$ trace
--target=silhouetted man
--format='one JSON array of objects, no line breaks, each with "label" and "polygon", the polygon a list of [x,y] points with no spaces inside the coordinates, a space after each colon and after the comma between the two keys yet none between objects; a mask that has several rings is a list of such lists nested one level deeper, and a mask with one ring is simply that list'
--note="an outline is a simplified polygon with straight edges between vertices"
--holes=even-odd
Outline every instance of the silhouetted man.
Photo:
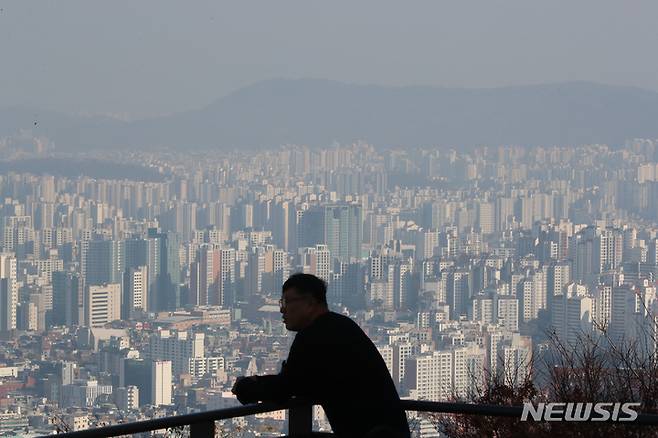
[{"label": "silhouetted man", "polygon": [[375,346],[357,324],[347,317],[329,311],[326,299],[326,283],[312,274],[293,274],[283,285],[280,308],[286,328],[297,333],[281,371],[278,375],[240,377],[232,389],[240,402],[244,404],[259,401],[285,401],[294,396],[306,398],[322,405],[335,434],[341,437],[387,436],[409,438],[409,429],[405,413],[401,407],[399,397],[385,363]]}]

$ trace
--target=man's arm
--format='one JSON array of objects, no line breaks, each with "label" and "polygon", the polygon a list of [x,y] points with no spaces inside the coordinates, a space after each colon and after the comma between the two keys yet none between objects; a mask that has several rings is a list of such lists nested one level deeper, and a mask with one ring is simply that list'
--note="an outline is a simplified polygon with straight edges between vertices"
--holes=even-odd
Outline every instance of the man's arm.
[{"label": "man's arm", "polygon": [[312,367],[311,360],[313,353],[296,338],[289,352],[288,360],[283,362],[281,372],[276,375],[255,376],[238,378],[233,388],[233,392],[241,403],[245,404],[260,401],[267,401],[286,402],[291,396],[303,394],[306,385],[310,383],[307,376]]},{"label": "man's arm", "polygon": [[262,400],[260,386],[258,382],[258,376],[248,376],[250,377],[240,376],[236,380],[232,388],[232,393],[235,394],[239,402],[243,404],[255,403],[260,400]]},{"label": "man's arm", "polygon": [[282,369],[282,373],[275,375],[254,376],[246,377],[239,377],[234,384],[232,391],[237,397],[242,404],[254,403],[260,401],[272,401],[283,402],[290,398],[291,394],[288,390],[290,386],[287,382],[287,377]]}]

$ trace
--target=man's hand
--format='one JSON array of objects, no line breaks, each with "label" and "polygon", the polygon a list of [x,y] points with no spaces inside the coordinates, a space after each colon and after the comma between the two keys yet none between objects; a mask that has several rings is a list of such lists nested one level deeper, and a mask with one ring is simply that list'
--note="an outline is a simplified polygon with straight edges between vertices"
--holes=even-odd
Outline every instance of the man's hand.
[{"label": "man's hand", "polygon": [[235,394],[239,402],[243,404],[255,403],[259,400],[258,387],[258,381],[256,376],[244,377],[246,376],[239,376],[234,384],[232,389],[232,393]]}]

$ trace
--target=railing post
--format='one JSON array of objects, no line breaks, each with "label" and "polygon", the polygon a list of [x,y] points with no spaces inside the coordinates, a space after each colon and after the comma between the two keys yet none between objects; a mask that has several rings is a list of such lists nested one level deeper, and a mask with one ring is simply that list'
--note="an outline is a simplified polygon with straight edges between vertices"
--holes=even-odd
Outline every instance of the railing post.
[{"label": "railing post", "polygon": [[190,438],[215,438],[215,421],[204,421],[190,424]]},{"label": "railing post", "polygon": [[311,434],[312,430],[312,419],[313,405],[306,405],[289,408],[288,431],[288,435],[292,437],[294,436],[307,435]]}]

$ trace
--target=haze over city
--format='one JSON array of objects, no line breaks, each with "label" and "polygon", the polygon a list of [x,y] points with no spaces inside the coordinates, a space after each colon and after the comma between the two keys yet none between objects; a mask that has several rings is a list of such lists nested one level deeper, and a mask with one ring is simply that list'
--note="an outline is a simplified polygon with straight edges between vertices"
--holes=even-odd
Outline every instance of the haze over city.
[{"label": "haze over city", "polygon": [[98,4],[79,0],[37,2],[4,0],[0,17],[0,52],[3,56],[0,72],[0,101],[3,107],[18,105],[73,114],[107,114],[132,118],[148,117],[200,108],[229,93],[262,80],[281,78],[312,78],[373,85],[483,88],[566,82],[577,80],[658,90],[658,61],[653,55],[658,39],[653,20],[658,13],[658,4],[649,0],[620,3],[612,0],[529,2],[513,0],[495,2],[421,1],[410,6],[391,1],[333,2],[220,2],[204,0],[185,6],[172,0],[118,1]]},{"label": "haze over city", "polygon": [[[375,346],[405,407],[412,437],[502,436],[570,436],[577,431],[571,423],[532,423],[510,418],[429,413],[415,402],[447,402],[513,406],[576,401],[637,403],[639,413],[654,415],[658,381],[658,68],[655,2],[564,1],[314,2],[117,1],[106,3],[71,0],[43,2],[0,0],[0,267],[0,436],[41,436],[238,407],[234,384],[239,377],[280,373],[295,335],[283,322],[282,284],[294,273],[310,273],[326,282],[328,308],[355,321]],[[264,408],[256,415],[242,414],[198,428],[153,427],[146,435],[268,437],[296,434],[287,405]],[[655,436],[650,426],[635,430],[614,422],[581,424],[591,434]],[[328,432],[332,427],[319,405],[306,410],[314,430]],[[344,388],[345,400],[365,396]]]}]

